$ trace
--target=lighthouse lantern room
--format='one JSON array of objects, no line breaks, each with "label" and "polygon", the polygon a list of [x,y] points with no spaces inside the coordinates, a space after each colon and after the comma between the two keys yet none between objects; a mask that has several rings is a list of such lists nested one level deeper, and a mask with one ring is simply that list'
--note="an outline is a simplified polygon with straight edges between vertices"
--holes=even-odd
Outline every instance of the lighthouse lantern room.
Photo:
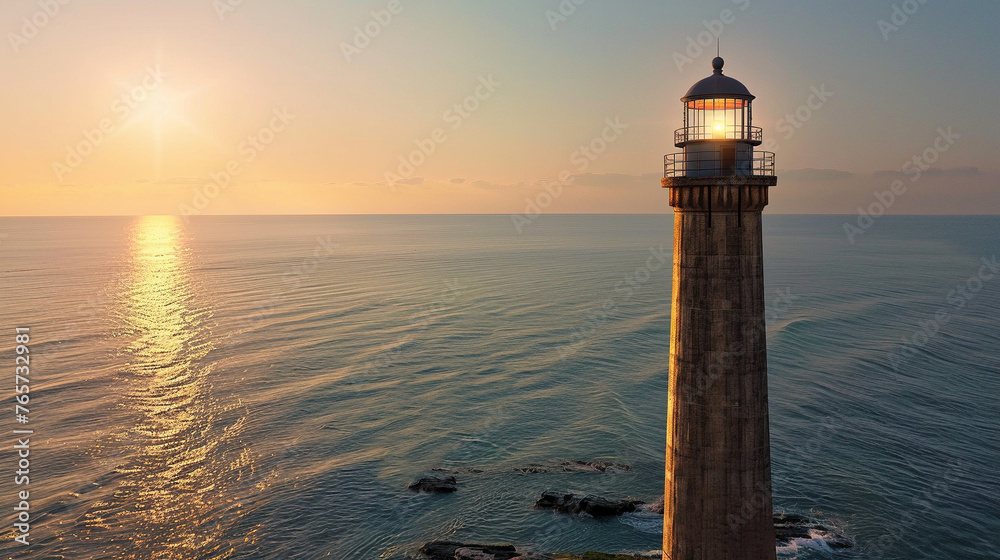
[{"label": "lighthouse lantern room", "polygon": [[665,156],[665,177],[748,175],[774,175],[774,153],[753,150],[762,143],[762,129],[752,125],[752,102],[755,98],[741,82],[723,74],[724,59],[717,57],[712,62],[714,74],[695,83],[681,99],[684,105],[683,127],[676,130],[674,136],[675,146],[685,151]]}]

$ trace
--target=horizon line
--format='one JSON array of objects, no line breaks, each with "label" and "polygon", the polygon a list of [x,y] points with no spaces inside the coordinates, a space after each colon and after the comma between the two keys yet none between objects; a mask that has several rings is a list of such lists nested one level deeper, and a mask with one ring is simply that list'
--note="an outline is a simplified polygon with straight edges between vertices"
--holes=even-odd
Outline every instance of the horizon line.
[{"label": "horizon line", "polygon": [[[260,213],[254,214],[201,214],[187,216],[191,218],[222,217],[249,217],[253,216],[270,217],[291,217],[298,216],[309,217],[332,216],[502,216],[521,215],[516,213],[317,213],[271,214]],[[0,215],[0,219],[9,218],[101,218],[124,217],[163,216],[186,217],[180,214],[164,214],[151,213],[147,214],[61,214],[57,215],[41,214],[19,215]],[[552,212],[544,215],[559,216],[673,216],[674,212],[582,212],[578,213]],[[975,217],[1000,216],[1000,213],[958,214],[938,214],[906,213],[905,214],[885,215],[881,217]],[[857,213],[850,214],[836,213],[792,213],[764,213],[765,216],[838,216],[857,217]]]}]

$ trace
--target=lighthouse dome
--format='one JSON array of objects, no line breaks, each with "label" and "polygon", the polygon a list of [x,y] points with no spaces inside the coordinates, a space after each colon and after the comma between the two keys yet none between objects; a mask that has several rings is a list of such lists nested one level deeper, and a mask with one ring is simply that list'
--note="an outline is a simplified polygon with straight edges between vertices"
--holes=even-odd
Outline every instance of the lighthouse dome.
[{"label": "lighthouse dome", "polygon": [[690,88],[682,99],[682,101],[711,98],[740,98],[750,100],[755,98],[741,82],[722,73],[724,61],[721,57],[715,57],[712,62],[714,71],[712,75],[697,82]]}]

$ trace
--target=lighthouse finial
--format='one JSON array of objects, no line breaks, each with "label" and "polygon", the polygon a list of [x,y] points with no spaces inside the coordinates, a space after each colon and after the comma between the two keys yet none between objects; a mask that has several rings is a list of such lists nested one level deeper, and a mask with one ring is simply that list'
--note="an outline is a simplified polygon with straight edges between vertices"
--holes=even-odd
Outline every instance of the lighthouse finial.
[{"label": "lighthouse finial", "polygon": [[712,64],[715,74],[721,74],[724,65],[724,61],[721,57],[717,57],[712,60]]},{"label": "lighthouse finial", "polygon": [[712,60],[712,64],[715,74],[721,74],[724,63],[724,61],[721,57],[721,38],[719,38],[717,44],[717,56]]}]

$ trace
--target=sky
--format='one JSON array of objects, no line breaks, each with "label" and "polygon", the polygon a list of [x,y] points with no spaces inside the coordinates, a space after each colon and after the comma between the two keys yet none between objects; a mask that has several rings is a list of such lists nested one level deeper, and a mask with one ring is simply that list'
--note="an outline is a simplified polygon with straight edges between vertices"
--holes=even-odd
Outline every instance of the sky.
[{"label": "sky", "polygon": [[992,1],[894,0],[714,0],[710,1],[508,0],[501,2],[436,0],[5,0],[0,5],[0,116],[0,215],[527,213],[655,213],[672,211],[660,183],[664,154],[675,152],[672,132],[683,124],[680,98],[694,82],[709,75],[718,38],[727,74],[742,81],[754,95],[753,124],[763,128],[766,149],[775,152],[778,184],[771,189],[769,213],[856,213],[861,209],[899,214],[995,214],[1000,208],[1000,169],[996,155],[1000,111],[990,106],[1000,90],[1000,39],[995,32],[1000,3]]}]

